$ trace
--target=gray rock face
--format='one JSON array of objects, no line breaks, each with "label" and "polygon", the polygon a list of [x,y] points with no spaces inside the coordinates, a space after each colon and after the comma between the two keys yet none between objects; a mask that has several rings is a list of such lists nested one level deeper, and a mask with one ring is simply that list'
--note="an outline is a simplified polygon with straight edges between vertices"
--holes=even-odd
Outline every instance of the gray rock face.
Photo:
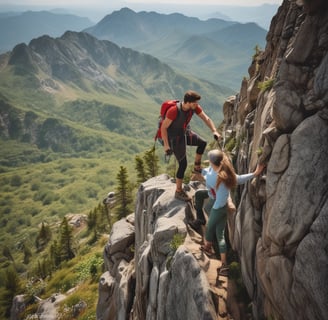
[{"label": "gray rock face", "polygon": [[[257,70],[253,68],[248,81],[243,80],[243,89],[235,99],[234,105],[230,96],[228,107],[233,105],[233,111],[225,110],[225,130],[234,131],[236,140],[240,142],[233,151],[235,155],[239,174],[253,170],[258,159],[267,163],[267,170],[260,179],[239,191],[241,201],[234,219],[229,219],[229,224],[235,226],[230,237],[233,248],[238,252],[241,260],[243,277],[249,294],[253,300],[253,318],[273,317],[277,319],[325,319],[328,313],[328,245],[327,228],[328,186],[327,182],[328,172],[328,116],[328,97],[327,66],[328,44],[327,30],[328,26],[328,15],[327,6],[321,1],[312,2],[310,15],[306,3],[285,0],[273,20],[267,38],[268,42],[265,51],[255,58],[258,64]],[[254,110],[245,113],[245,105],[254,105],[254,95],[251,99],[246,94],[254,85],[254,79],[260,83],[270,79],[274,80],[274,85],[258,93]],[[238,117],[242,113],[245,117]]]},{"label": "gray rock face", "polygon": [[[195,219],[195,214],[190,204],[174,199],[175,185],[167,175],[161,175],[147,181],[140,186],[137,196],[136,209],[135,214],[119,221],[114,224],[104,252],[106,271],[101,278],[99,286],[99,296],[97,308],[97,319],[107,320],[116,319],[150,319],[163,320],[170,319],[182,320],[217,319],[219,313],[222,308],[226,312],[225,302],[222,300],[219,311],[218,304],[219,296],[226,296],[227,285],[221,285],[222,293],[216,287],[217,268],[221,263],[217,260],[210,259],[200,251],[201,235],[187,226],[187,221]],[[192,196],[200,183],[193,181],[188,192]],[[135,250],[128,250],[132,243]]]}]

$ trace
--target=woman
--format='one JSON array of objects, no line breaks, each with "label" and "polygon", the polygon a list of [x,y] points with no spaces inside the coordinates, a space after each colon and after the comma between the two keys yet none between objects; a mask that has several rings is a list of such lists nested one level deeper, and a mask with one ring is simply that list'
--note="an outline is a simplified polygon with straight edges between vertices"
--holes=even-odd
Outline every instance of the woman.
[{"label": "woman", "polygon": [[203,202],[206,197],[210,197],[207,207],[211,206],[208,222],[205,234],[205,240],[204,244],[201,248],[204,252],[211,255],[214,253],[212,248],[213,242],[216,238],[220,254],[222,265],[219,271],[219,275],[226,276],[228,275],[228,269],[226,257],[225,229],[227,217],[227,202],[231,189],[235,187],[238,184],[242,184],[260,174],[266,165],[258,164],[255,171],[251,173],[240,175],[236,175],[235,171],[232,164],[226,155],[221,150],[211,150],[208,154],[210,165],[211,166],[201,171],[206,181],[206,195],[204,190],[200,190],[195,193],[195,205],[197,213],[197,220],[201,220],[200,224],[205,224],[205,218],[202,209]]}]

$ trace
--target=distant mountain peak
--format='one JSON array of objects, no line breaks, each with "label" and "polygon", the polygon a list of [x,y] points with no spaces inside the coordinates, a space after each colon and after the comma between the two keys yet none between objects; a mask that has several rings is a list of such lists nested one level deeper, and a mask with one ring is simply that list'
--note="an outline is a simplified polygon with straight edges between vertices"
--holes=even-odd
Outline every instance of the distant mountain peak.
[{"label": "distant mountain peak", "polygon": [[62,35],[67,30],[80,31],[92,25],[92,23],[88,18],[84,18],[70,14],[58,14],[48,11],[27,11],[14,15],[8,15],[0,16],[0,53],[10,50],[17,44],[22,42],[27,43],[41,35],[46,34],[53,37],[57,37]]},{"label": "distant mountain peak", "polygon": [[[245,25],[234,21],[227,21],[215,18],[203,21],[198,18],[186,16],[180,13],[165,14],[154,12],[136,12],[126,7],[107,16],[94,26],[85,30],[99,39],[105,39],[113,42],[123,47],[127,47],[150,54],[181,70],[185,70],[196,75],[202,74],[205,79],[215,83],[221,82],[223,78],[228,81],[225,85],[235,87],[239,86],[240,79],[247,70],[250,58],[253,54],[253,48],[257,45],[264,47],[266,31],[253,23]],[[224,64],[232,65],[231,72],[225,67],[220,67]],[[220,75],[220,68],[225,69],[225,76]],[[231,84],[238,80],[238,85]],[[208,72],[203,72],[206,67]],[[218,72],[213,72],[214,67]],[[228,61],[232,59],[232,64]]]}]

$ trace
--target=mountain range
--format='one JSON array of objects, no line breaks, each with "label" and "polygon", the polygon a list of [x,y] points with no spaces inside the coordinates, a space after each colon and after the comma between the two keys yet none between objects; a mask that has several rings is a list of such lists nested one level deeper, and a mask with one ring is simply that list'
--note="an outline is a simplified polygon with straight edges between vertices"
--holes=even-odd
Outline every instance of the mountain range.
[{"label": "mountain range", "polygon": [[153,55],[181,72],[196,76],[218,84],[227,86],[237,90],[240,85],[240,80],[243,76],[247,76],[247,69],[256,46],[264,48],[266,31],[254,23],[241,23],[215,18],[203,20],[177,13],[169,14],[160,14],[156,12],[136,12],[128,8],[123,8],[106,16],[95,25],[88,19],[66,14],[42,11],[38,12],[29,11],[20,14],[10,12],[0,14],[0,53],[10,50],[16,45],[23,42],[27,44],[33,39],[45,35],[53,37],[61,37],[65,31],[85,31],[101,39],[109,40],[121,46],[127,47]]},{"label": "mountain range", "polygon": [[221,18],[225,20],[229,20],[236,21],[242,23],[254,22],[266,30],[269,29],[272,18],[276,13],[279,5],[273,4],[265,4],[258,6],[229,6],[231,5],[218,6],[217,11],[211,14],[204,15],[200,18],[206,19],[215,18]]},{"label": "mountain range", "polygon": [[75,31],[80,31],[85,28],[89,27],[93,24],[89,19],[70,14],[57,14],[47,11],[27,11],[19,13],[9,12],[0,13],[0,53],[12,50],[14,46],[22,42],[27,43],[33,39],[43,35],[48,35],[54,37],[61,36],[66,30]]},{"label": "mountain range", "polygon": [[247,70],[256,46],[264,49],[266,31],[254,23],[243,24],[214,18],[204,21],[197,18],[188,17],[178,13],[166,15],[153,12],[141,12],[137,13],[127,7],[106,16],[97,24],[84,30],[100,39],[106,39],[114,42],[121,46],[129,47],[155,56],[182,72],[189,73],[198,77],[206,79],[212,82],[225,85],[234,89],[238,88],[242,77],[247,75]]}]

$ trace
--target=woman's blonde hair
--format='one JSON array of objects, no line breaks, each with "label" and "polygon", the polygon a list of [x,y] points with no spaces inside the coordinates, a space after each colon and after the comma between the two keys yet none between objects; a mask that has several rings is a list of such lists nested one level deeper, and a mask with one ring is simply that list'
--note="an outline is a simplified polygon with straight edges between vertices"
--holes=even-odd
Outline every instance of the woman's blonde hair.
[{"label": "woman's blonde hair", "polygon": [[235,171],[233,166],[231,162],[226,154],[224,154],[221,162],[221,166],[218,173],[217,178],[216,184],[216,188],[218,188],[221,182],[223,182],[229,190],[237,186],[237,179]]},{"label": "woman's blonde hair", "polygon": [[217,150],[211,150],[208,155],[211,162],[219,168],[217,172],[217,176],[216,187],[217,189],[222,181],[223,182],[229,190],[237,186],[237,179],[235,171],[233,166],[230,160],[227,155],[223,152],[219,150],[215,149]]}]

